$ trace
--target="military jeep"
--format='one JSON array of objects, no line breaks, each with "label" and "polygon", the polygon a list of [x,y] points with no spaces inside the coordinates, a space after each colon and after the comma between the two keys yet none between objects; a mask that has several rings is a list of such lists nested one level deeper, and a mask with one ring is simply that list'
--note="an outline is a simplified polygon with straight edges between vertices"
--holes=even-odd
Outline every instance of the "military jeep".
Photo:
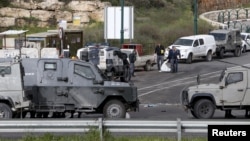
[{"label": "military jeep", "polygon": [[214,30],[209,33],[209,34],[214,36],[216,43],[216,56],[222,59],[223,58],[225,53],[233,53],[235,57],[237,57],[241,56],[241,49],[242,41],[241,36],[240,32],[241,33],[239,29],[233,29],[229,30],[225,29],[220,29],[218,30]]},{"label": "military jeep", "polygon": [[215,109],[226,110],[250,110],[250,74],[250,69],[243,66],[238,67],[227,69],[222,71],[219,81],[219,83],[215,84],[200,84],[193,86],[189,87],[181,92],[181,102],[183,106],[186,110],[190,110],[191,113],[195,118],[204,119],[212,118],[214,114]]}]

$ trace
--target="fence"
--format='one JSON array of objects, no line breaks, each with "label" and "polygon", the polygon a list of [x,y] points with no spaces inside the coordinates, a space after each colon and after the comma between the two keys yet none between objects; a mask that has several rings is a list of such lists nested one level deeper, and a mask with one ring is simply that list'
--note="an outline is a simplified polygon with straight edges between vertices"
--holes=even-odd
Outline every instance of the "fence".
[{"label": "fence", "polygon": [[216,26],[222,28],[236,28],[236,27],[241,29],[241,30],[245,29],[246,31],[249,27],[247,24],[243,23],[244,21],[249,20],[250,12],[250,8],[238,8],[236,9],[230,9],[214,11],[207,12],[200,15],[200,18],[210,23],[211,25]]},{"label": "fence", "polygon": [[178,141],[180,141],[183,133],[207,133],[207,129],[208,125],[250,125],[250,121],[231,121],[233,120],[225,121],[223,120],[219,121],[211,120],[205,121],[201,120],[197,121],[182,121],[178,118],[176,121],[156,120],[133,120],[129,119],[115,120],[104,120],[101,118],[96,119],[86,119],[64,120],[60,119],[46,120],[3,120],[0,121],[0,133],[48,133],[46,132],[55,133],[76,133],[87,132],[93,128],[97,128],[100,132],[100,138],[102,138],[103,129],[107,130],[112,133],[176,133]]}]

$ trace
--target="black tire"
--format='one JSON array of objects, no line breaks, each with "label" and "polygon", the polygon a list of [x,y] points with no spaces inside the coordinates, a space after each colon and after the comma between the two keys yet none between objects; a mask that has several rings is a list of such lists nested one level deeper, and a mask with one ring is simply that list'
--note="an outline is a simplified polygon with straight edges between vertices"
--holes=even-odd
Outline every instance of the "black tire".
[{"label": "black tire", "polygon": [[206,61],[210,62],[211,60],[212,62],[212,55],[211,51],[209,51],[206,56]]},{"label": "black tire", "polygon": [[222,49],[224,48],[220,49],[219,56],[220,59],[223,59],[224,57],[224,49]]},{"label": "black tire", "polygon": [[246,44],[245,46],[244,44],[242,52],[245,53],[247,52],[246,48]]},{"label": "black tire", "polygon": [[126,112],[124,104],[121,101],[117,100],[110,100],[112,101],[108,101],[105,105],[103,111],[104,117],[107,118],[125,118]]},{"label": "black tire", "polygon": [[151,69],[151,64],[148,60],[148,63],[147,61],[144,67],[145,72],[146,71],[150,71]]},{"label": "black tire", "polygon": [[11,109],[8,105],[4,103],[0,103],[0,119],[11,119],[13,115],[13,113]]},{"label": "black tire", "polygon": [[237,57],[241,56],[241,48],[240,47],[236,47],[235,51],[234,52],[234,56]]},{"label": "black tire", "polygon": [[187,60],[186,58],[186,63],[191,64],[192,62],[192,54],[189,54]]},{"label": "black tire", "polygon": [[214,114],[215,108],[214,104],[209,100],[207,99],[201,99],[197,101],[194,106],[194,115],[195,115],[194,117],[201,119],[208,119],[212,118]]}]

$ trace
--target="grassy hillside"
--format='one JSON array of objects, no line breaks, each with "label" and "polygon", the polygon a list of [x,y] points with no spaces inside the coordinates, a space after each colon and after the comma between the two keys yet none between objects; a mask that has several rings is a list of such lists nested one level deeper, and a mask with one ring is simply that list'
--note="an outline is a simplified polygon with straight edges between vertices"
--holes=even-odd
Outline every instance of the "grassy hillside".
[{"label": "grassy hillside", "polygon": [[[193,14],[192,9],[192,0],[141,0],[125,0],[125,6],[129,6],[134,5],[134,38],[132,41],[134,43],[141,43],[145,46],[154,46],[156,42],[161,42],[164,46],[168,46],[173,42],[179,37],[187,35],[192,35],[194,32],[193,28],[194,24]],[[104,41],[103,36],[103,25],[104,24],[100,23],[85,29],[85,41]],[[198,33],[207,33],[212,27],[203,21],[198,20]],[[120,40],[108,40],[111,44],[119,46]],[[120,5],[119,1],[115,0],[109,0],[115,7]],[[125,43],[130,42],[129,40],[124,40]],[[106,1],[108,0],[101,0]]]},{"label": "grassy hillside", "polygon": [[[131,42],[136,43],[140,43],[146,46],[154,47],[156,42],[160,42],[166,47],[172,43],[178,38],[182,36],[188,35],[192,35],[194,32],[194,22],[192,8],[192,0],[125,0],[125,6],[134,6],[134,38]],[[89,42],[104,42],[104,23],[96,23],[92,21],[90,26],[84,28],[84,43]],[[23,27],[11,27],[11,29],[25,29],[29,30],[29,33],[33,33],[47,31],[45,30],[56,28],[54,27],[42,28],[25,26]],[[199,20],[198,23],[198,34],[203,33],[207,33],[212,27],[208,24],[203,21]],[[120,6],[120,0],[100,0],[103,1],[108,1],[112,3],[112,6]],[[107,40],[114,46],[120,46],[120,40]],[[9,5],[9,0],[4,0],[0,2],[0,7],[3,6]],[[72,0],[59,0],[67,3]],[[128,43],[130,40],[124,40],[124,43]],[[40,0],[33,0],[36,1],[42,1]]]}]

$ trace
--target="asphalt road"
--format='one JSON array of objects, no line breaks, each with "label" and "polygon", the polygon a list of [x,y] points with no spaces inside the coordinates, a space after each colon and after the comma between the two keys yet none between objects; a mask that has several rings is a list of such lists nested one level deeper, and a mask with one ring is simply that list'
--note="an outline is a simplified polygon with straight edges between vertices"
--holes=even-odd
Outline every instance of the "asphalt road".
[{"label": "asphalt road", "polygon": [[[241,65],[250,64],[250,52],[248,52],[243,54],[239,57],[234,57],[233,54],[228,53],[224,59],[219,59],[215,57],[212,62],[206,62],[205,60],[201,59],[195,61],[191,64],[187,64],[181,60],[179,63],[179,73],[159,72],[156,66],[153,67],[152,71],[143,71],[143,69],[137,68],[135,74],[137,76],[132,78],[132,81],[136,87],[137,85],[139,98],[141,103],[139,112],[133,112],[129,113],[131,118],[142,119],[154,119],[175,120],[179,118],[183,120],[197,120],[192,117],[190,113],[186,112],[183,108],[180,103],[180,94],[182,90],[189,86],[197,84],[196,78],[198,73],[201,77],[200,83],[218,83],[221,71],[225,68],[233,67]],[[215,114],[213,119],[224,119],[224,111],[216,110]],[[235,119],[245,119],[243,110],[237,110],[232,113],[238,117]]]}]

